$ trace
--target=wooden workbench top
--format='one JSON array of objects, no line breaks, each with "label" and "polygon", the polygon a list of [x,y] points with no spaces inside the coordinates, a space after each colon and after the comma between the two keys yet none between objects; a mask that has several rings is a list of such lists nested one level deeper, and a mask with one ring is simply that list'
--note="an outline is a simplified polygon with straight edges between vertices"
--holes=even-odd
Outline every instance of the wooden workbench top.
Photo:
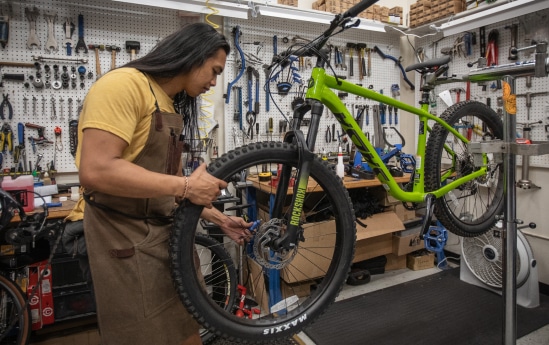
[{"label": "wooden workbench top", "polygon": [[[348,176],[345,176],[343,182],[345,187],[348,189],[380,186],[381,182],[377,178],[371,179],[361,179]],[[260,182],[257,175],[251,175],[253,176],[248,176],[248,180],[252,182],[254,188],[267,193],[272,193],[273,189],[270,183],[270,181]],[[318,192],[323,190],[314,180],[310,179],[309,178],[309,183],[307,188],[307,192]],[[406,174],[402,177],[395,177],[396,183],[404,183],[409,182],[410,178],[410,174]],[[289,194],[291,194],[293,190],[289,190]]]}]

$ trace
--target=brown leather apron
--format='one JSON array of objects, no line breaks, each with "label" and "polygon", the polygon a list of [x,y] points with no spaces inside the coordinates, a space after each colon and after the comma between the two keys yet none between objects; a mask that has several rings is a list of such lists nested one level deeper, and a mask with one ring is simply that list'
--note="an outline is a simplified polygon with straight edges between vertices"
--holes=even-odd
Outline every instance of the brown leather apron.
[{"label": "brown leather apron", "polygon": [[[174,197],[166,197],[150,199],[125,198],[92,191],[85,191],[92,201],[120,212],[138,217],[149,217],[145,220],[130,217],[88,204],[85,211],[84,224],[85,233],[97,305],[99,328],[103,345],[163,345],[178,344],[197,336],[199,326],[182,305],[173,286],[170,269],[168,243],[171,222],[166,222],[164,218],[168,217],[174,209]],[[182,115],[178,114],[161,112],[156,104],[157,110],[153,115],[148,139],[142,151],[133,162],[151,171],[175,175],[180,167],[182,143],[179,139],[183,124]]]}]

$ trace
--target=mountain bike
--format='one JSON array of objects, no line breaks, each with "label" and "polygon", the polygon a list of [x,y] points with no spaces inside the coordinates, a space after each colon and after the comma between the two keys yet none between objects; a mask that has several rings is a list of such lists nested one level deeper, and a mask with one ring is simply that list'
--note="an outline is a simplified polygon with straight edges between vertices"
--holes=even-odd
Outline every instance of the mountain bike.
[{"label": "mountain bike", "polygon": [[[244,249],[234,245],[230,250],[234,262],[245,262],[239,274],[246,275],[250,294],[257,304],[258,312],[248,317],[240,317],[217,304],[200,285],[200,273],[193,267],[192,246],[202,208],[185,201],[176,210],[170,244],[174,283],[184,305],[201,324],[216,335],[243,342],[268,342],[297,333],[321,315],[335,299],[346,280],[355,251],[356,227],[353,206],[342,180],[336,175],[332,165],[315,154],[315,143],[324,106],[329,109],[389,194],[412,207],[425,206],[425,213],[421,233],[426,235],[434,215],[450,231],[461,236],[477,236],[489,230],[503,210],[503,186],[502,159],[498,154],[472,153],[467,146],[472,142],[503,139],[503,124],[498,115],[489,107],[479,102],[466,101],[450,106],[439,118],[429,113],[429,94],[436,82],[448,69],[449,56],[420,63],[407,67],[421,74],[421,100],[418,108],[329,74],[330,66],[328,50],[324,47],[330,37],[358,25],[356,15],[377,1],[365,0],[343,13],[336,15],[328,29],[313,41],[289,49],[273,59],[272,74],[298,56],[316,57],[305,95],[305,102],[294,110],[290,128],[282,142],[258,142],[231,150],[209,165],[208,172],[237,188],[247,187],[248,194],[266,193],[267,216],[259,216],[260,224],[254,229],[254,237]],[[375,149],[338,96],[338,90],[400,109],[402,115],[416,115],[419,121],[415,168],[408,183],[401,185],[397,183]],[[310,116],[307,135],[299,128],[305,115]],[[260,181],[265,174],[274,176],[268,183]]]}]

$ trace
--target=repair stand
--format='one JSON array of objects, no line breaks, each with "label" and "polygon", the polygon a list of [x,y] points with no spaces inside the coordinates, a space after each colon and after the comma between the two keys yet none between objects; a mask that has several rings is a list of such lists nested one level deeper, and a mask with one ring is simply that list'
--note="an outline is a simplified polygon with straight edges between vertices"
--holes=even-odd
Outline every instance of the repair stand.
[{"label": "repair stand", "polygon": [[518,49],[522,50],[536,48],[535,60],[513,65],[494,66],[488,70],[482,67],[470,73],[468,79],[474,82],[498,79],[503,79],[503,94],[504,108],[503,112],[504,138],[503,142],[494,141],[490,142],[470,143],[471,152],[482,153],[503,153],[504,181],[504,192],[505,206],[503,219],[504,223],[503,263],[503,281],[502,287],[504,299],[503,304],[504,314],[503,337],[505,345],[512,345],[516,344],[517,325],[516,320],[516,273],[517,233],[517,223],[523,222],[516,218],[516,186],[515,182],[516,176],[516,155],[540,155],[549,153],[549,142],[540,142],[529,144],[519,144],[515,143],[516,121],[516,104],[515,81],[516,77],[534,76],[539,77],[547,77],[547,43],[541,43],[534,46]]}]

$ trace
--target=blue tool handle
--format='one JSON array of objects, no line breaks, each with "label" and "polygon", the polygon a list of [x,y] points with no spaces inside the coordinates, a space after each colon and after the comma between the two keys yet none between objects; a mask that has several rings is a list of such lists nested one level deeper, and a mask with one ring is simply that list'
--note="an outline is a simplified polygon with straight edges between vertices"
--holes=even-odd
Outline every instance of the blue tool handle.
[{"label": "blue tool handle", "polygon": [[83,16],[84,15],[80,14],[78,16],[79,37],[79,38],[83,38],[84,36],[84,23]]},{"label": "blue tool handle", "polygon": [[46,206],[49,207],[60,207],[62,206],[62,202],[57,202],[53,203],[53,202],[51,203],[46,203]]},{"label": "blue tool handle", "polygon": [[224,103],[228,104],[230,101],[230,92],[233,86],[236,84],[243,74],[246,68],[245,63],[245,59],[244,54],[239,44],[240,32],[240,27],[236,26],[234,30],[234,44],[239,54],[241,61],[241,68],[236,77],[233,81],[228,84],[227,91],[227,96]]},{"label": "blue tool handle", "polygon": [[24,133],[24,129],[25,127],[23,123],[19,122],[18,125],[18,139],[19,145],[23,146],[24,144],[24,138],[25,140]]}]

